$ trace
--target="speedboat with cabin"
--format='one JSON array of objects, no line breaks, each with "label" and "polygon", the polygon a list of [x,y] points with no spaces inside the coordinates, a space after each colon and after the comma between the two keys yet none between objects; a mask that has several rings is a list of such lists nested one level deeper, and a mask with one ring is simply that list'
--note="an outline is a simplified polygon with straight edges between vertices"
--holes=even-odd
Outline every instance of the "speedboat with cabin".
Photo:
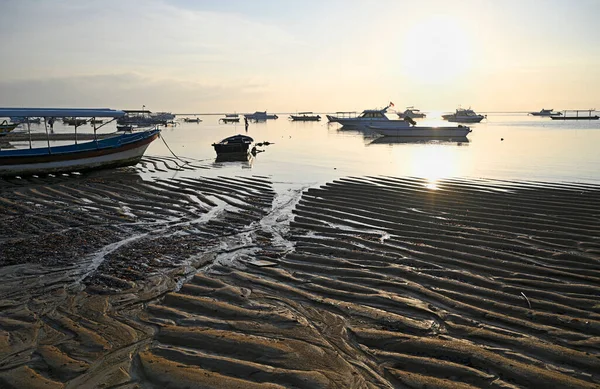
[{"label": "speedboat with cabin", "polygon": [[315,115],[311,112],[300,112],[296,115],[290,115],[290,119],[293,121],[318,121],[322,118],[321,117],[320,115]]},{"label": "speedboat with cabin", "polygon": [[454,113],[450,114],[442,115],[442,118],[450,122],[469,123],[478,123],[482,121],[486,116],[475,113],[471,108],[467,109],[462,108],[458,108]]},{"label": "speedboat with cabin", "polygon": [[[119,134],[98,140],[96,131],[100,128],[116,119],[125,115],[124,111],[108,109],[11,108],[0,108],[0,116],[43,117],[46,131],[46,146],[34,147],[30,136],[29,147],[9,150],[0,150],[0,177],[66,173],[129,166],[133,166],[139,162],[148,146],[159,136],[160,132],[159,128],[126,134]],[[93,141],[77,143],[70,145],[51,146],[48,126],[58,117],[101,118],[111,118],[99,126],[93,125],[94,137]],[[30,127],[27,123],[27,132],[31,133]],[[75,140],[77,135],[77,125],[75,131]]]},{"label": "speedboat with cabin", "polygon": [[253,138],[245,135],[238,134],[224,139],[217,143],[213,143],[212,145],[217,154],[217,155],[226,154],[247,154],[249,147],[253,142]]},{"label": "speedboat with cabin", "polygon": [[243,115],[249,120],[262,121],[264,121],[268,119],[276,119],[279,117],[275,114],[269,114],[268,115],[266,111],[256,111],[255,113],[251,114],[247,114]]},{"label": "speedboat with cabin", "polygon": [[400,119],[404,119],[406,117],[413,118],[411,119],[421,118],[425,118],[426,114],[422,113],[419,109],[415,109],[413,106],[409,106],[403,113],[397,113],[397,114]]},{"label": "speedboat with cabin", "polygon": [[365,127],[369,125],[374,125],[391,120],[386,115],[389,105],[382,109],[370,109],[364,110],[359,116],[352,116],[352,113],[348,112],[337,112],[337,116],[331,115],[326,115],[330,123],[331,122],[336,122],[347,127]]},{"label": "speedboat with cabin", "polygon": [[528,116],[529,115],[536,116],[550,116],[557,115],[559,116],[563,114],[560,112],[554,112],[553,109],[542,109],[541,111],[537,112],[529,112]]}]

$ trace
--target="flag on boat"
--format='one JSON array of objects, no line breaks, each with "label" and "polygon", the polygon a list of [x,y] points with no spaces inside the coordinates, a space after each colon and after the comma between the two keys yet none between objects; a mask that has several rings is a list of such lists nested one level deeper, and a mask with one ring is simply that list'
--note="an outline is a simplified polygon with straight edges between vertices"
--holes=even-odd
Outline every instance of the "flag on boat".
[{"label": "flag on boat", "polygon": [[394,103],[392,102],[390,102],[389,106],[392,107],[394,106]]}]

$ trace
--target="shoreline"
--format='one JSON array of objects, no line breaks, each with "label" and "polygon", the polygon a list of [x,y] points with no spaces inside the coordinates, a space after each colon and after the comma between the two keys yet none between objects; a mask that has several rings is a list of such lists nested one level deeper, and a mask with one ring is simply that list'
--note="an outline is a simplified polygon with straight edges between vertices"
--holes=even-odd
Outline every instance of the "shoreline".
[{"label": "shoreline", "polygon": [[342,178],[292,195],[281,204],[272,182],[266,177],[173,178],[145,181],[132,171],[107,171],[73,177],[0,183],[0,219],[12,229],[0,232],[0,273],[5,281],[0,286],[0,387],[36,387],[162,386],[181,387],[424,387],[600,387],[597,335],[600,331],[600,186],[593,185],[517,182],[457,179],[440,180],[434,189],[425,187],[428,181],[414,178],[370,177]]}]

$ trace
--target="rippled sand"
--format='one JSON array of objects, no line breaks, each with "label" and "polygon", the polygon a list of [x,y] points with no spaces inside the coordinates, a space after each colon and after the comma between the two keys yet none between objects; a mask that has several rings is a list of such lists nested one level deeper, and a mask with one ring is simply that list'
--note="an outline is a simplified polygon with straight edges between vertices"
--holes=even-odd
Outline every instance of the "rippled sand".
[{"label": "rippled sand", "polygon": [[[445,179],[432,189],[421,179],[382,177],[347,178],[302,191],[275,192],[273,183],[266,177],[141,180],[135,173],[104,174],[0,183],[0,217],[4,227],[0,235],[0,388],[139,388],[349,388],[600,387],[600,188],[594,186]],[[172,159],[146,159],[143,169],[188,169]]]}]

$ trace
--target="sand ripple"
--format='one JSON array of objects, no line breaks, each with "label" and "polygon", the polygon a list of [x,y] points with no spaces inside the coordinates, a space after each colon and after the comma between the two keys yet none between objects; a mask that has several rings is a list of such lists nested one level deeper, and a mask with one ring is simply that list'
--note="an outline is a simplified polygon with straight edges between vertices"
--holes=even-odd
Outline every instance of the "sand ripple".
[{"label": "sand ripple", "polygon": [[[0,323],[0,383],[8,387],[92,387],[247,388],[416,388],[533,387],[600,388],[600,188],[594,186],[475,180],[443,180],[433,186],[422,179],[382,177],[346,178],[304,191],[293,210],[293,220],[273,216],[275,195],[268,180],[258,177],[244,179],[216,178],[159,180],[155,182],[87,182],[82,186],[69,181],[50,186],[30,185],[2,192],[2,218],[15,226],[16,236],[5,234],[0,241],[3,251],[22,238],[21,257],[33,264],[49,243],[25,237],[43,235],[44,231],[74,231],[68,239],[88,239],[95,255],[80,267],[59,258],[85,256],[85,251],[62,251],[41,283],[35,270],[24,270],[16,253],[3,259],[4,275],[16,285],[34,285],[46,295],[3,290]],[[77,285],[74,268],[84,269],[84,290],[74,293],[60,285]],[[284,231],[287,244],[276,233]]]}]

